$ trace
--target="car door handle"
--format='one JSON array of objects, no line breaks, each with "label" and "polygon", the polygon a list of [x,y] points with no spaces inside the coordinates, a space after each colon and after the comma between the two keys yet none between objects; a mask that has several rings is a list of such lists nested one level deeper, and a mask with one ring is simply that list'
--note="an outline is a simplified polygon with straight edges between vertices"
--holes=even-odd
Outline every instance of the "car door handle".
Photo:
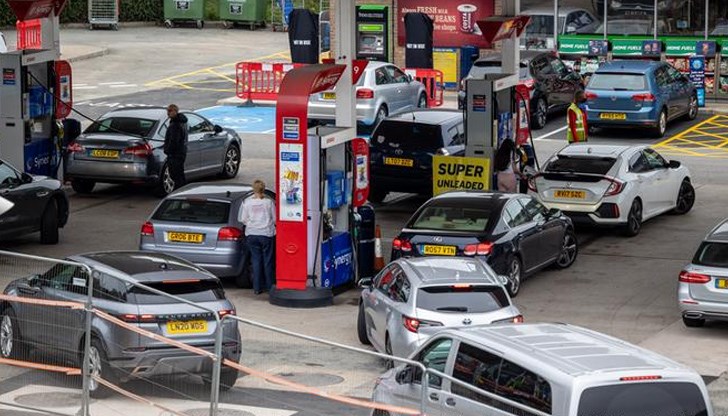
[{"label": "car door handle", "polygon": [[434,401],[439,401],[439,395],[436,393],[431,393],[429,396],[430,399]]},{"label": "car door handle", "polygon": [[447,405],[453,407],[456,405],[456,401],[452,398],[447,398],[445,402],[446,404]]}]

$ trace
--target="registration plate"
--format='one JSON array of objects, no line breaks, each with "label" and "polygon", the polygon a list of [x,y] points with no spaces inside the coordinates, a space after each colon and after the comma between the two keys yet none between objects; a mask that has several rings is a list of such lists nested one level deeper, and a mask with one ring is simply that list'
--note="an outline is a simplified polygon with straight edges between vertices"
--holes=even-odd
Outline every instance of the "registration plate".
[{"label": "registration plate", "polygon": [[586,199],[586,191],[570,190],[557,190],[553,193],[555,198],[571,199]]},{"label": "registration plate", "polygon": [[115,159],[119,158],[120,152],[117,150],[95,149],[92,149],[90,153],[92,157],[100,158]]},{"label": "registration plate", "polygon": [[716,288],[721,289],[728,289],[728,279],[717,279],[716,278],[715,283]]},{"label": "registration plate", "polygon": [[203,234],[195,233],[173,232],[168,232],[167,237],[168,241],[173,242],[194,243],[199,244],[203,242]]},{"label": "registration plate", "polygon": [[322,95],[323,99],[330,100],[335,100],[336,98],[336,93],[332,92],[323,92]]},{"label": "registration plate", "polygon": [[617,120],[625,120],[626,118],[626,114],[624,113],[600,113],[600,119]]},{"label": "registration plate", "polygon": [[409,167],[413,167],[414,160],[410,159],[400,158],[384,157],[384,164],[387,165],[398,166]]},{"label": "registration plate", "polygon": [[207,321],[201,320],[195,320],[193,321],[175,321],[167,322],[167,332],[170,334],[185,334],[204,333],[208,332],[208,328]]},{"label": "registration plate", "polygon": [[428,245],[423,245],[423,254],[428,255],[451,256],[456,256],[456,247],[452,246]]}]

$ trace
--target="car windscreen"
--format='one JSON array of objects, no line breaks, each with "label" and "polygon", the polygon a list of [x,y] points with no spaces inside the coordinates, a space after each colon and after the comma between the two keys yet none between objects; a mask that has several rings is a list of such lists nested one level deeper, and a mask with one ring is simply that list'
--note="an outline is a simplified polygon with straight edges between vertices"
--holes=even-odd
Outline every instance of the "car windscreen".
[{"label": "car windscreen", "polygon": [[218,201],[186,199],[168,199],[163,202],[154,214],[152,220],[186,223],[213,224],[223,224],[228,222],[230,209],[230,203],[226,202]]},{"label": "car windscreen", "polygon": [[592,77],[586,89],[595,90],[626,91],[641,91],[647,89],[646,77],[642,74],[620,73],[595,73]]},{"label": "car windscreen", "polygon": [[703,242],[697,251],[692,262],[697,265],[712,267],[719,267],[728,268],[728,243],[712,242]]},{"label": "car windscreen", "polygon": [[487,207],[468,207],[452,205],[453,206],[445,206],[437,204],[429,206],[424,208],[408,228],[449,231],[461,231],[484,232],[492,214],[492,210]]},{"label": "car windscreen", "polygon": [[417,297],[416,306],[421,309],[438,312],[449,313],[485,313],[498,310],[509,305],[508,299],[502,287],[481,285],[474,286],[466,285],[453,285],[451,286],[435,286],[423,287],[418,290]]},{"label": "car windscreen", "polygon": [[557,157],[549,161],[544,168],[545,172],[567,172],[591,174],[603,175],[607,174],[616,162],[616,158],[602,157],[578,157],[562,155],[558,155]]},{"label": "car windscreen", "polygon": [[[141,284],[168,294],[176,296],[191,302],[209,302],[221,300],[225,298],[224,291],[218,279],[209,279],[207,280],[173,281],[149,282],[140,282]],[[163,304],[178,303],[178,301],[171,298],[159,295],[151,292],[143,288],[132,286],[130,292],[134,297],[137,304]]]},{"label": "car windscreen", "polygon": [[413,121],[383,120],[373,133],[371,140],[371,144],[376,147],[402,150],[408,152],[417,151],[434,152],[443,147],[443,141],[441,131],[441,126],[428,124],[418,123]]},{"label": "car windscreen", "polygon": [[155,131],[154,128],[157,124],[157,120],[145,119],[140,118],[116,116],[98,120],[89,126],[84,133],[108,133],[125,134],[137,137],[142,137],[147,138]]},{"label": "car windscreen", "polygon": [[691,416],[708,416],[707,407],[700,390],[694,383],[681,382],[630,383],[588,388],[581,395],[577,415],[582,416],[643,416],[647,415],[664,416],[668,415]]}]

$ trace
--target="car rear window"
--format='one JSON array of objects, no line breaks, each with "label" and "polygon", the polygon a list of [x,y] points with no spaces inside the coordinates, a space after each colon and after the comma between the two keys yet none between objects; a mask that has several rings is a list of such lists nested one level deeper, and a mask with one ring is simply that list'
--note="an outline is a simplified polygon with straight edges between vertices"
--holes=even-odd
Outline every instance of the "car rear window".
[{"label": "car rear window", "polygon": [[164,221],[188,223],[215,224],[220,224],[227,223],[229,218],[230,203],[226,202],[204,200],[182,199],[170,199],[163,202],[154,214],[152,218],[159,221]]},{"label": "car rear window", "polygon": [[431,206],[424,208],[409,228],[451,231],[469,231],[480,232],[485,231],[491,214],[491,210],[486,208],[447,206]]},{"label": "car rear window", "polygon": [[669,382],[635,383],[629,383],[588,388],[582,393],[577,414],[581,416],[643,416],[647,415],[664,416],[670,415],[679,416],[707,416],[707,407],[700,390],[694,383]]},{"label": "car rear window", "polygon": [[545,168],[545,172],[568,172],[604,175],[609,172],[616,162],[616,158],[598,157],[577,157],[562,155],[558,155],[557,158],[550,160]]},{"label": "car rear window", "polygon": [[[218,279],[213,279],[196,281],[192,280],[188,282],[139,282],[146,286],[181,298],[191,302],[209,302],[225,299],[224,291]],[[129,290],[134,296],[137,304],[162,304],[179,303],[176,300],[163,296],[155,294],[143,288],[134,286]]]},{"label": "car rear window", "polygon": [[475,286],[432,286],[420,288],[417,294],[417,307],[423,309],[431,311],[447,313],[485,313],[498,310],[509,305],[509,301],[502,287],[494,286],[487,286],[483,285]]},{"label": "car rear window", "polygon": [[647,89],[647,85],[645,75],[640,74],[618,73],[595,73],[592,77],[587,87],[588,89],[597,90],[628,91],[641,91]]},{"label": "car rear window", "polygon": [[693,260],[693,264],[711,267],[723,267],[728,268],[728,243],[707,242],[703,242],[699,248]]},{"label": "car rear window", "polygon": [[371,144],[376,147],[397,149],[405,151],[415,151],[417,150],[434,152],[444,146],[441,131],[441,126],[437,125],[424,124],[408,121],[386,120],[381,122],[372,135]]},{"label": "car rear window", "polygon": [[95,122],[85,130],[85,133],[102,133],[106,132],[113,133],[120,133],[140,137],[149,137],[154,130],[153,129],[158,121],[155,120],[127,117],[112,117],[101,120]]}]

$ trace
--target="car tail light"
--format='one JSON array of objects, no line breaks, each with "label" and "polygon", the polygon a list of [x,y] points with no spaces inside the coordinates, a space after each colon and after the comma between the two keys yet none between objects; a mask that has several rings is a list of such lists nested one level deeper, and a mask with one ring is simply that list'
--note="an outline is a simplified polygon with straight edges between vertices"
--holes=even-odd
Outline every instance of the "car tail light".
[{"label": "car tail light", "polygon": [[358,89],[356,93],[356,98],[359,99],[373,99],[374,97],[374,91],[371,89],[365,88],[361,88],[363,89]]},{"label": "car tail light", "polygon": [[584,94],[585,99],[588,100],[593,100],[598,98],[598,95],[595,93],[588,91],[587,90]]},{"label": "car tail light", "polygon": [[524,321],[524,317],[521,315],[517,315],[512,318],[512,322],[515,323],[523,323]]},{"label": "car tail light", "polygon": [[623,381],[643,381],[654,380],[658,380],[662,379],[662,376],[658,375],[646,375],[644,376],[632,376],[622,377],[618,380]]},{"label": "car tail light", "polygon": [[406,329],[411,332],[417,333],[421,327],[442,326],[442,323],[438,322],[422,320],[405,316],[403,316],[403,324]]},{"label": "car tail light", "polygon": [[707,275],[696,273],[685,271],[683,270],[679,276],[679,281],[684,283],[695,284],[703,284],[711,282],[711,277]]},{"label": "car tail light", "polygon": [[154,227],[152,223],[148,221],[142,225],[141,230],[141,235],[144,236],[153,236],[154,234]]},{"label": "car tail light", "polygon": [[656,98],[652,93],[639,93],[641,94],[636,94],[632,95],[632,99],[633,101],[644,102],[653,102],[657,99]]},{"label": "car tail light", "polygon": [[486,243],[472,244],[466,246],[463,253],[466,256],[484,255],[488,255],[492,252],[493,243],[487,242]]},{"label": "car tail light", "polygon": [[138,314],[123,314],[118,316],[118,318],[125,322],[130,323],[146,323],[155,322],[157,318],[153,315],[149,314],[136,315]]},{"label": "car tail light", "polygon": [[85,152],[85,148],[77,142],[71,142],[67,147],[67,151],[71,153],[81,153]]},{"label": "car tail light", "polygon": [[230,310],[222,310],[218,311],[218,314],[220,318],[222,318],[229,315],[236,315],[236,311],[232,309],[228,309]]},{"label": "car tail light", "polygon": [[392,245],[393,250],[399,250],[404,252],[408,252],[412,251],[412,246],[411,242],[405,239],[398,238],[394,238]]},{"label": "car tail light", "polygon": [[224,227],[219,230],[218,235],[218,241],[237,241],[243,238],[243,232],[239,229],[235,227]]},{"label": "car tail light", "polygon": [[606,191],[605,190],[604,196],[611,196],[619,194],[624,188],[625,187],[625,183],[616,179],[611,178],[607,178],[610,182],[610,184]]},{"label": "car tail light", "polygon": [[140,157],[147,157],[151,155],[153,150],[151,146],[147,142],[142,144],[126,148],[122,153]]}]

